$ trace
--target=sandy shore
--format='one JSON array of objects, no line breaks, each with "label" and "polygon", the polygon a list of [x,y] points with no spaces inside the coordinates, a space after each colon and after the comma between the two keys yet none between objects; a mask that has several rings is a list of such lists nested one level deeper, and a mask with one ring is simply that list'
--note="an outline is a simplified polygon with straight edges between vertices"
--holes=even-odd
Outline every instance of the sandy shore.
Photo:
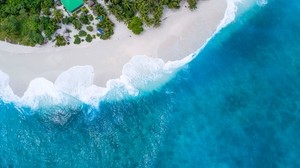
[{"label": "sandy shore", "polygon": [[129,61],[134,55],[146,55],[152,57],[159,57],[166,61],[180,59],[190,54],[200,48],[215,31],[223,17],[227,6],[226,0],[207,0],[199,2],[197,10],[192,12],[187,8],[183,6],[180,10],[167,10],[164,15],[161,27],[154,29],[149,29],[139,36],[135,36],[128,30],[124,24],[116,24],[115,34],[111,40],[105,41],[97,40],[90,44],[86,43],[78,46],[73,45],[59,48],[48,46],[34,48],[8,44],[4,42],[0,42],[0,70],[6,73],[10,76],[10,85],[16,94],[21,96],[27,88],[31,80],[38,77],[44,77],[52,81],[62,72],[76,65],[92,65],[95,70],[95,83],[100,86],[105,86],[106,81],[110,79],[120,77],[123,65]]}]

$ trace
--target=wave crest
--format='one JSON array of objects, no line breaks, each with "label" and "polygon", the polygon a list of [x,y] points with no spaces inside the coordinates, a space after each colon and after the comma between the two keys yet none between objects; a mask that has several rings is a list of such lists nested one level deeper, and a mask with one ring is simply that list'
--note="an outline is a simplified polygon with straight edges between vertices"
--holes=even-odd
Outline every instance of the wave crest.
[{"label": "wave crest", "polygon": [[170,80],[182,66],[186,65],[189,62],[200,52],[211,38],[223,28],[233,21],[234,21],[237,10],[237,3],[241,0],[227,0],[227,7],[224,18],[220,23],[216,31],[198,51],[180,60],[174,61],[170,61],[166,63],[161,59],[144,56],[135,56],[123,67],[122,74],[119,79],[113,79],[108,81],[105,87],[99,87],[94,84],[94,68],[91,66],[79,66],[73,67],[58,76],[54,83],[44,78],[38,78],[31,81],[29,87],[21,98],[15,95],[9,85],[9,76],[1,71],[0,72],[0,98],[7,102],[15,102],[21,106],[27,106],[35,109],[43,106],[56,105],[64,105],[81,102],[92,106],[98,108],[101,99],[110,99],[117,100],[122,99],[128,96],[134,96],[138,95],[142,92],[147,92],[152,91],[160,87]]},{"label": "wave crest", "polygon": [[192,55],[190,56],[178,61],[172,61],[165,63],[162,59],[143,56],[135,56],[123,67],[122,74],[119,79],[113,79],[108,81],[105,87],[99,87],[94,84],[94,68],[91,66],[75,66],[65,71],[58,76],[54,83],[44,78],[37,78],[31,81],[28,88],[22,97],[20,98],[14,94],[9,84],[9,76],[1,71],[0,72],[0,98],[7,102],[14,102],[19,106],[25,106],[34,109],[49,106],[63,105],[63,106],[80,102],[98,108],[100,100],[104,98],[118,100],[128,96],[135,96],[142,92],[149,92],[157,89],[171,79],[176,72],[184,65],[188,62],[192,60]]},{"label": "wave crest", "polygon": [[3,101],[8,102],[14,101],[18,99],[18,98],[13,92],[13,91],[9,85],[9,76],[0,70],[0,97]]},{"label": "wave crest", "polygon": [[102,97],[106,94],[107,90],[106,88],[99,87],[93,84],[94,82],[94,68],[91,66],[75,66],[77,67],[73,67],[59,75],[54,84],[56,90],[65,94],[72,96],[81,101],[87,104],[91,104],[96,107]]}]

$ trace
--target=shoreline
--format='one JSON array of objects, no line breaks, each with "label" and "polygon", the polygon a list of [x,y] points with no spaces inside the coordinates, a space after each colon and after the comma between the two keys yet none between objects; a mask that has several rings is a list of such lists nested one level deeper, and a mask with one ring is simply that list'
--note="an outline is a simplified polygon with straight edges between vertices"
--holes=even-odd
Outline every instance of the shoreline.
[{"label": "shoreline", "polygon": [[16,95],[22,96],[31,81],[36,78],[43,77],[53,82],[61,73],[72,67],[80,65],[90,65],[94,67],[95,79],[94,83],[99,86],[104,86],[108,80],[120,77],[123,67],[133,56],[140,55],[146,55],[150,57],[163,59],[165,61],[172,61],[181,59],[196,51],[214,34],[225,14],[227,4],[226,0],[219,1],[215,0],[209,0],[207,1],[199,1],[198,7],[195,11],[191,11],[183,5],[180,10],[166,10],[163,17],[164,19],[160,27],[147,29],[144,33],[138,36],[133,35],[123,23],[119,23],[112,19],[116,24],[114,36],[109,40],[96,40],[91,43],[85,43],[78,46],[74,45],[63,47],[53,47],[49,46],[35,47],[27,47],[0,42],[0,70],[9,75],[10,79],[10,85]]}]

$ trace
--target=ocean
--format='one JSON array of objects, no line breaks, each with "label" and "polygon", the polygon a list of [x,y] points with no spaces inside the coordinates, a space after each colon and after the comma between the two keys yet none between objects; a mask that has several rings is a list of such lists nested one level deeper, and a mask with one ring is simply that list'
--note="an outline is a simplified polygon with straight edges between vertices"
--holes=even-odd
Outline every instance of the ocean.
[{"label": "ocean", "polygon": [[[40,96],[24,99],[30,103],[26,105],[7,100],[2,96],[11,94],[8,87],[0,83],[2,98],[0,105],[0,167],[173,167],[238,168],[245,167],[254,168],[283,167],[296,168],[300,166],[300,90],[300,3],[296,0],[270,0],[268,1],[258,1],[248,9],[236,16],[235,20],[218,32],[192,60],[173,73],[172,68],[164,68],[164,64],[156,60],[149,66],[143,67],[141,72],[137,73],[128,68],[126,73],[135,76],[126,82],[136,82],[129,87],[125,85],[118,85],[116,81],[111,81],[112,88],[100,99],[93,97],[79,99],[73,96],[54,94],[50,97]],[[56,103],[55,96],[65,96],[60,103]],[[142,72],[149,75],[137,77]],[[155,80],[149,83],[147,77]],[[136,58],[140,63],[144,58]],[[48,93],[52,93],[50,83]],[[154,72],[146,68],[155,68]],[[31,85],[31,89],[35,90],[35,85]],[[160,70],[165,73],[159,74]]]}]

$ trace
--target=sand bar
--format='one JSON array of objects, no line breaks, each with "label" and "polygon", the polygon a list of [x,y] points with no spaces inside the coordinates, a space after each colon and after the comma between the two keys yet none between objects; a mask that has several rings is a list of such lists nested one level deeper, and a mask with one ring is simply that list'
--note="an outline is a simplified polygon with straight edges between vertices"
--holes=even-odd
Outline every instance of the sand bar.
[{"label": "sand bar", "polygon": [[95,84],[101,86],[105,86],[106,81],[113,78],[118,78],[121,74],[123,65],[129,61],[134,55],[146,55],[152,57],[158,57],[163,59],[164,61],[180,59],[194,52],[202,46],[206,41],[214,33],[224,16],[227,5],[226,0],[207,0],[205,1],[199,1],[197,10],[191,11],[183,5],[180,10],[166,10],[164,14],[162,24],[159,28],[146,30],[142,35],[138,36],[133,35],[126,27],[123,23],[118,23],[113,19],[116,24],[115,33],[112,39],[106,41],[98,40],[91,43],[85,43],[78,46],[74,45],[63,47],[41,46],[43,47],[27,47],[0,42],[0,70],[6,73],[10,76],[10,85],[16,94],[21,96],[27,88],[31,80],[38,77],[44,77],[53,82],[60,73],[74,66],[81,65],[92,65],[95,70]]}]

